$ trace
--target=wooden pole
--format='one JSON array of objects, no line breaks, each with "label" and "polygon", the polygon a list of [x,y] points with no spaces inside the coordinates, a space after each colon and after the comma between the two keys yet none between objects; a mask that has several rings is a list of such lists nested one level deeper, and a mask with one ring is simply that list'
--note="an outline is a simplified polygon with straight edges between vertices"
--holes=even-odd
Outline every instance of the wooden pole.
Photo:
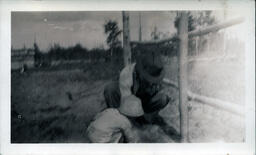
[{"label": "wooden pole", "polygon": [[210,48],[210,42],[209,44],[210,38],[208,33],[206,36],[206,42],[207,48],[207,52],[209,52]]},{"label": "wooden pole", "polygon": [[226,37],[224,32],[223,37],[223,42],[222,42],[223,44],[222,49],[223,47],[222,52],[225,57],[226,55]]},{"label": "wooden pole", "polygon": [[141,12],[139,12],[139,41],[142,41],[142,31],[141,18]]},{"label": "wooden pole", "polygon": [[122,12],[123,20],[123,46],[124,54],[123,52],[124,61],[124,65],[126,66],[131,63],[131,54],[130,39],[129,21],[129,13],[125,11]]},{"label": "wooden pole", "polygon": [[226,111],[236,115],[244,117],[244,107],[236,104],[224,101],[218,99],[205,96],[193,93],[189,91],[187,91],[188,95],[188,99],[191,100],[195,101],[197,103],[201,103],[212,107]]},{"label": "wooden pole", "polygon": [[187,95],[187,64],[188,44],[188,16],[186,12],[181,12],[180,17],[178,29],[178,36],[180,41],[179,45],[178,60],[179,65],[178,66],[179,72],[178,76],[179,86],[179,102],[180,120],[180,126],[181,142],[188,142],[188,111],[187,104],[188,100]]},{"label": "wooden pole", "polygon": [[199,54],[199,47],[198,49],[199,45],[199,37],[196,37],[196,56],[200,55]]},{"label": "wooden pole", "polygon": [[[243,106],[237,105],[235,103],[231,103],[226,101],[223,101],[219,99],[209,97],[197,94],[194,93],[188,90],[187,89],[187,94],[188,100],[191,100],[196,102],[194,103],[199,103],[203,104],[216,108],[223,110],[224,110],[233,114],[235,114],[244,117],[244,111],[241,109],[244,109]],[[176,82],[166,78],[164,78],[163,81],[163,83],[172,87],[178,90],[179,88],[178,84]]]},{"label": "wooden pole", "polygon": [[208,33],[217,31],[221,29],[222,29],[238,24],[243,22],[244,20],[244,18],[237,18],[235,19],[234,19],[221,23],[209,26],[205,28],[200,28],[196,30],[190,31],[188,35],[190,37],[200,36],[203,35],[208,34]]}]

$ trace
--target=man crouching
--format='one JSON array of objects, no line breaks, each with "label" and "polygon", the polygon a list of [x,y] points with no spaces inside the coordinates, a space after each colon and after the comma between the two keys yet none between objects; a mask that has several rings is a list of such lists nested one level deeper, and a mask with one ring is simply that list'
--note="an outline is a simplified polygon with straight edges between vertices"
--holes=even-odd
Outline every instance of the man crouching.
[{"label": "man crouching", "polygon": [[158,125],[170,136],[178,142],[180,141],[180,136],[178,132],[173,128],[166,123],[163,118],[159,115],[159,111],[165,107],[166,107],[169,101],[169,97],[165,93],[163,90],[162,81],[164,77],[165,73],[164,66],[160,56],[158,53],[148,51],[142,54],[137,58],[136,63],[127,66],[121,71],[119,81],[117,82],[112,82],[105,87],[104,94],[105,100],[108,107],[112,107],[116,108],[120,106],[121,97],[124,90],[131,91],[133,95],[137,97],[141,100],[143,109],[145,114],[137,119],[137,123],[142,124],[140,125],[147,124],[154,124]]}]

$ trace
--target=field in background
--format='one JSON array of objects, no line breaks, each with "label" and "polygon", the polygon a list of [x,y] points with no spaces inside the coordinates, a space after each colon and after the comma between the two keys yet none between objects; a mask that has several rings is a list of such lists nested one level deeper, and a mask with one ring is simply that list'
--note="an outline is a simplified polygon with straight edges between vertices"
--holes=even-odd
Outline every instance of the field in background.
[{"label": "field in background", "polygon": [[[69,142],[88,142],[85,131],[89,123],[95,114],[105,108],[103,96],[103,89],[106,83],[116,78],[121,68],[115,64],[105,63],[101,62],[93,65],[79,64],[72,66],[58,66],[54,68],[35,71],[31,70],[24,74],[20,74],[17,72],[12,72],[11,79],[11,111],[11,142],[56,142],[60,143]],[[228,60],[192,63],[189,66],[189,84],[190,90],[196,93],[211,97],[217,98],[237,104],[244,105],[244,67],[236,61]],[[245,127],[243,119],[226,112],[196,103],[190,103],[189,114],[190,121],[189,128],[191,142],[240,142],[244,141],[245,131]],[[178,98],[178,92],[173,88],[166,88],[170,95],[175,101],[162,110],[161,114],[170,125],[174,126],[178,131],[179,127]],[[177,60],[175,56],[171,58],[166,58],[166,62],[167,78],[177,81]],[[168,138],[157,128],[151,128],[149,132],[154,133],[156,142],[174,142]],[[68,91],[74,93],[82,90],[86,92],[84,97],[75,102],[69,102],[66,93]]]}]

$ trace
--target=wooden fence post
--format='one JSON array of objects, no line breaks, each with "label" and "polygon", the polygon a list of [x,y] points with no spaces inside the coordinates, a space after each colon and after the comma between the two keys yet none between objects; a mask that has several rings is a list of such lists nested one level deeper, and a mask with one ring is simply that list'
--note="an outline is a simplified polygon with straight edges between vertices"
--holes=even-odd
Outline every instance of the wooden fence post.
[{"label": "wooden fence post", "polygon": [[123,50],[124,65],[126,66],[131,63],[131,54],[130,39],[129,21],[129,13],[125,11],[122,12],[123,22],[123,48],[124,52]]},{"label": "wooden fence post", "polygon": [[141,18],[141,12],[139,12],[139,41],[142,41],[142,31]]},{"label": "wooden fence post", "polygon": [[182,142],[188,142],[188,113],[187,104],[188,100],[187,95],[187,64],[188,44],[188,16],[186,12],[181,12],[180,17],[178,29],[178,36],[180,41],[179,43],[178,62],[179,63],[178,67],[179,71],[178,77],[179,85],[179,102],[180,120],[180,132],[182,140]]}]

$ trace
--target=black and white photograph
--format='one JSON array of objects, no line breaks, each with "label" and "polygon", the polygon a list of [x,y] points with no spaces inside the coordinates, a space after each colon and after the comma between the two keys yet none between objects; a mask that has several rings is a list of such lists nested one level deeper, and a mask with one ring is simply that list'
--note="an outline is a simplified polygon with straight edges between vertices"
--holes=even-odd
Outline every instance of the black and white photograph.
[{"label": "black and white photograph", "polygon": [[244,18],[240,13],[230,10],[217,11],[211,10],[204,11],[81,11],[11,12],[11,143],[184,143],[211,142],[245,142],[245,81],[244,77],[245,67],[245,38],[242,30]]},{"label": "black and white photograph", "polygon": [[200,0],[179,1],[153,0],[125,0],[121,1],[111,0],[102,1],[80,0],[69,1],[65,0],[50,1],[46,0],[0,0],[0,155],[71,154],[108,155],[255,155],[255,2],[251,0],[216,0],[212,1]]}]

